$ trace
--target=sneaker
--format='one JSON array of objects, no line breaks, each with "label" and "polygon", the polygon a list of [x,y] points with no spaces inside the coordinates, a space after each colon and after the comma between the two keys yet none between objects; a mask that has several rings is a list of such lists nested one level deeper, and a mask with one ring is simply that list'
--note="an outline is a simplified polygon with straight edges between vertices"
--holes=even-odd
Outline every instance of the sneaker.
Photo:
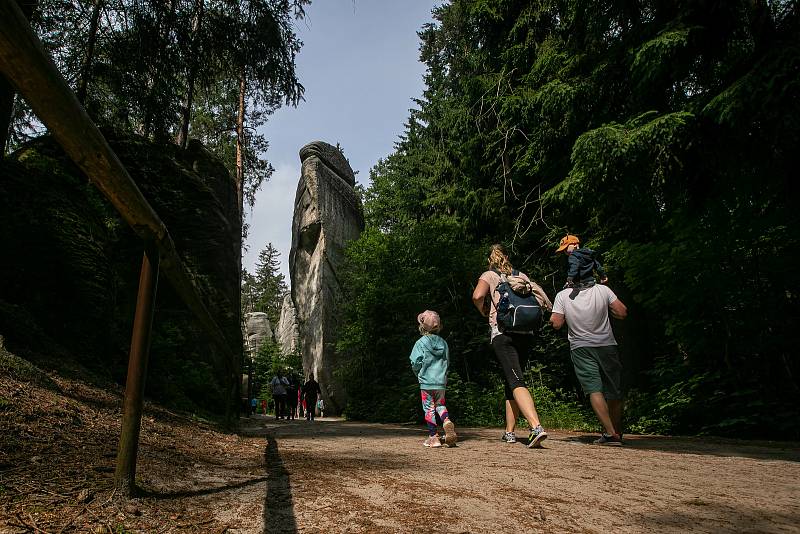
[{"label": "sneaker", "polygon": [[457,441],[457,435],[455,431],[455,427],[453,422],[449,418],[443,423],[443,427],[445,432],[445,444],[449,447],[454,447]]},{"label": "sneaker", "polygon": [[538,426],[532,429],[529,434],[528,439],[527,448],[541,448],[541,442],[547,438],[547,434],[540,424]]},{"label": "sneaker", "polygon": [[513,431],[511,432],[504,432],[503,436],[502,436],[501,440],[507,443],[516,443],[516,437],[514,432]]},{"label": "sneaker", "polygon": [[620,446],[622,445],[622,438],[618,435],[614,435],[603,433],[599,439],[593,441],[593,444],[599,445]]},{"label": "sneaker", "polygon": [[425,440],[423,444],[426,447],[434,448],[438,448],[442,446],[438,436],[431,436]]}]

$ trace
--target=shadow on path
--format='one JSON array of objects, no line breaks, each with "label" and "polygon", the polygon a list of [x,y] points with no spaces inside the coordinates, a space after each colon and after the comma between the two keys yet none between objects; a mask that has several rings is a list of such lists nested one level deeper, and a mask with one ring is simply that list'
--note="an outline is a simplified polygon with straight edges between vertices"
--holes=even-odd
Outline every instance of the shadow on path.
[{"label": "shadow on path", "polygon": [[235,483],[217,487],[205,489],[168,492],[164,492],[152,491],[140,488],[137,488],[136,497],[163,499],[174,499],[207,495],[218,493],[241,488],[254,484],[267,481],[268,477],[259,477]]},{"label": "shadow on path", "polygon": [[[768,512],[743,502],[735,506],[726,506],[701,497],[686,499],[668,510],[653,510],[643,514],[630,514],[627,518],[628,525],[635,528],[638,526],[643,532],[685,532],[688,525],[696,524],[696,530],[715,533],[732,533],[749,532],[753,533],[786,532],[785,527],[800,522],[800,513],[796,510],[787,510],[777,513],[773,511]],[[698,522],[698,516],[705,518],[702,522]]]},{"label": "shadow on path", "polygon": [[[676,437],[649,435],[625,435],[625,449],[638,449],[649,450],[667,453],[704,455],[724,457],[742,457],[763,460],[800,462],[800,448],[796,442],[749,441],[712,437]],[[598,434],[555,437],[556,441],[590,444],[597,438]]]},{"label": "shadow on path", "polygon": [[[692,437],[625,434],[625,449],[651,450],[665,453],[702,455],[724,457],[740,457],[762,460],[800,462],[800,442],[790,442],[755,440],[744,440],[716,437]],[[250,420],[251,427],[245,429],[242,435],[253,437],[275,436],[281,438],[337,439],[348,437],[371,439],[417,439],[421,442],[427,434],[426,429],[420,425],[379,424],[331,419],[309,423],[305,420],[294,421]],[[473,441],[487,440],[500,442],[501,428],[482,428],[458,427],[459,444],[466,445]],[[544,445],[546,449],[550,443],[559,442],[590,445],[600,435],[558,431],[554,428]],[[518,440],[521,444],[528,432],[520,428]]]},{"label": "shadow on path", "polygon": [[[421,424],[371,423],[330,418],[309,422],[305,420],[283,421],[284,420],[262,419],[241,419],[243,427],[238,434],[248,437],[264,437],[271,435],[281,439],[288,438],[336,439],[352,437],[369,439],[384,438],[394,439],[411,437],[419,440],[420,444],[427,436],[427,427]],[[465,427],[457,427],[459,443],[481,438],[477,433],[480,429]],[[502,432],[498,431],[498,439]]]},{"label": "shadow on path", "polygon": [[265,451],[265,461],[267,473],[267,485],[263,513],[264,534],[281,533],[296,533],[297,531],[289,474],[284,465],[280,455],[274,434],[268,433],[266,437],[267,443]]}]

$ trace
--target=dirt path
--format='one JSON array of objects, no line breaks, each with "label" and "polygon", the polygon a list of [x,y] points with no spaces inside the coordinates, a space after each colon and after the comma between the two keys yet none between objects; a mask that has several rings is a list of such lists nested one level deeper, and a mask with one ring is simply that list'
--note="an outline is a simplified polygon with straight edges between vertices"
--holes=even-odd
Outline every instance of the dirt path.
[{"label": "dirt path", "polygon": [[221,533],[257,534],[279,532],[359,533],[466,532],[796,532],[800,531],[800,452],[798,444],[629,436],[624,448],[608,448],[587,444],[594,437],[554,431],[541,451],[500,442],[500,429],[459,429],[460,440],[457,448],[423,449],[424,428],[324,420],[283,422],[259,416],[242,420],[241,434],[224,433],[204,422],[149,405],[143,421],[136,480],[144,494],[127,502],[114,495],[112,479],[121,407],[119,390],[101,389],[53,375],[54,384],[48,387],[0,376],[0,533]]},{"label": "dirt path", "polygon": [[[500,531],[605,532],[691,531],[696,532],[798,532],[800,520],[800,451],[769,444],[756,445],[713,440],[643,437],[631,436],[625,448],[598,447],[587,443],[591,436],[553,432],[541,451],[500,442],[498,430],[461,429],[459,447],[430,450],[420,446],[425,433],[419,428],[334,421],[282,422],[260,419],[243,430],[246,434],[265,441],[269,465],[266,497],[249,509],[245,499],[238,505],[247,516],[263,518],[265,526],[258,521],[243,523],[238,532],[496,532]],[[247,490],[254,502],[262,488]]]}]

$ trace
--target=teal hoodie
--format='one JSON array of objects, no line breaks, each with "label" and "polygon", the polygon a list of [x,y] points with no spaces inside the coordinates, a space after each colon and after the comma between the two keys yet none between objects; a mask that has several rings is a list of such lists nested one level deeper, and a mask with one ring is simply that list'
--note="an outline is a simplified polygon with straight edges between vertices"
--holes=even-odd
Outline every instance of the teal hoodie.
[{"label": "teal hoodie", "polygon": [[413,370],[417,375],[421,389],[431,389],[444,390],[446,386],[449,357],[449,349],[445,340],[437,335],[431,334],[422,336],[415,344],[410,355],[410,359]]}]

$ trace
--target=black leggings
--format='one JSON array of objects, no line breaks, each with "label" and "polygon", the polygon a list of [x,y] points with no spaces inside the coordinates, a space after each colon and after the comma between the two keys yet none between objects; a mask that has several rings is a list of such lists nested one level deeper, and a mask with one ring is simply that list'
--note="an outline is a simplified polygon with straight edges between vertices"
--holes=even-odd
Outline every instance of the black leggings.
[{"label": "black leggings", "polygon": [[513,390],[519,387],[528,387],[523,379],[523,375],[522,364],[527,363],[532,335],[526,334],[507,333],[495,336],[491,343],[494,352],[502,367],[506,378],[505,391],[505,399],[514,401]]}]

